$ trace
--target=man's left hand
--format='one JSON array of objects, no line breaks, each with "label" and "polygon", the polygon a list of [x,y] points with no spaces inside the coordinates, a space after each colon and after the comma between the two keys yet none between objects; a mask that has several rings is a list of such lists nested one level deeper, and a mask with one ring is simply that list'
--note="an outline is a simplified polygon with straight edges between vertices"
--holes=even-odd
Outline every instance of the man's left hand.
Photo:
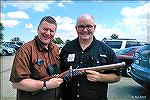
[{"label": "man's left hand", "polygon": [[90,81],[94,82],[99,81],[99,79],[100,73],[96,71],[88,70],[86,70],[87,75],[86,73],[87,77],[87,79]]}]

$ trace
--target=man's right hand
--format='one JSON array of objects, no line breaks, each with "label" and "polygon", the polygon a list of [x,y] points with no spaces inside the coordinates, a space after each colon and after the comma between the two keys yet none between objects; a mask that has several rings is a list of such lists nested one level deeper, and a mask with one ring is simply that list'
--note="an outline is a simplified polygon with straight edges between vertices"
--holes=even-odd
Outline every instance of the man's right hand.
[{"label": "man's right hand", "polygon": [[56,88],[60,86],[60,85],[63,81],[63,79],[61,78],[52,78],[48,81],[46,81],[46,85],[48,89]]}]

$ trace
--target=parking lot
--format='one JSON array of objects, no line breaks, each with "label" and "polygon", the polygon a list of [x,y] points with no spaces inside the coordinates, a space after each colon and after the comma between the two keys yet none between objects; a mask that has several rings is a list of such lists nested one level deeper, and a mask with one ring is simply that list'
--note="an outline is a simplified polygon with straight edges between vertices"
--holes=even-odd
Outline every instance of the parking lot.
[{"label": "parking lot", "polygon": [[[110,84],[109,83],[108,96],[108,100],[149,100],[148,95],[148,91],[147,91],[142,87],[131,79],[132,78],[122,77],[120,81],[116,83]],[[1,66],[1,72],[0,70],[1,78],[1,100],[15,100],[16,90],[12,88],[11,83],[9,81],[10,71],[12,64],[14,56],[2,56],[1,58],[0,56]]]}]

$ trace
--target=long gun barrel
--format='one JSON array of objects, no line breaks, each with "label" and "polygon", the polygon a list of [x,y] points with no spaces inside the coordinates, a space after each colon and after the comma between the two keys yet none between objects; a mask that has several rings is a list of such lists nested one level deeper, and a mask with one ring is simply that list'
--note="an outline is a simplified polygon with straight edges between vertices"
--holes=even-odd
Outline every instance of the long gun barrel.
[{"label": "long gun barrel", "polygon": [[120,63],[113,64],[98,66],[94,67],[90,67],[84,68],[74,69],[70,68],[70,69],[58,75],[53,75],[49,77],[44,78],[41,80],[48,80],[55,77],[56,78],[63,78],[68,80],[70,78],[74,76],[83,75],[81,74],[86,74],[85,70],[86,72],[86,70],[90,70],[102,72],[109,70],[115,70],[124,69],[126,64],[124,63],[126,62],[122,62]]}]

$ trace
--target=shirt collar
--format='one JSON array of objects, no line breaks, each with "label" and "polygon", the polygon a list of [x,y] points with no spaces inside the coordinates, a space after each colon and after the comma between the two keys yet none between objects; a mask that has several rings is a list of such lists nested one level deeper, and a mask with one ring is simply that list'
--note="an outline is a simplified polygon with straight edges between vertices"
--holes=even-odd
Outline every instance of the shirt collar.
[{"label": "shirt collar", "polygon": [[[93,36],[93,40],[91,44],[84,50],[86,50],[90,48],[95,44],[96,40],[95,36]],[[77,37],[76,40],[75,40],[79,48],[80,47],[81,48],[79,41],[79,37]]]},{"label": "shirt collar", "polygon": [[[35,39],[36,45],[38,49],[38,50],[42,51],[44,50],[48,51],[47,50],[44,46],[44,45],[38,37],[37,35],[34,39]],[[48,50],[50,50],[54,48],[54,45],[51,43],[49,43],[48,48]]]}]

